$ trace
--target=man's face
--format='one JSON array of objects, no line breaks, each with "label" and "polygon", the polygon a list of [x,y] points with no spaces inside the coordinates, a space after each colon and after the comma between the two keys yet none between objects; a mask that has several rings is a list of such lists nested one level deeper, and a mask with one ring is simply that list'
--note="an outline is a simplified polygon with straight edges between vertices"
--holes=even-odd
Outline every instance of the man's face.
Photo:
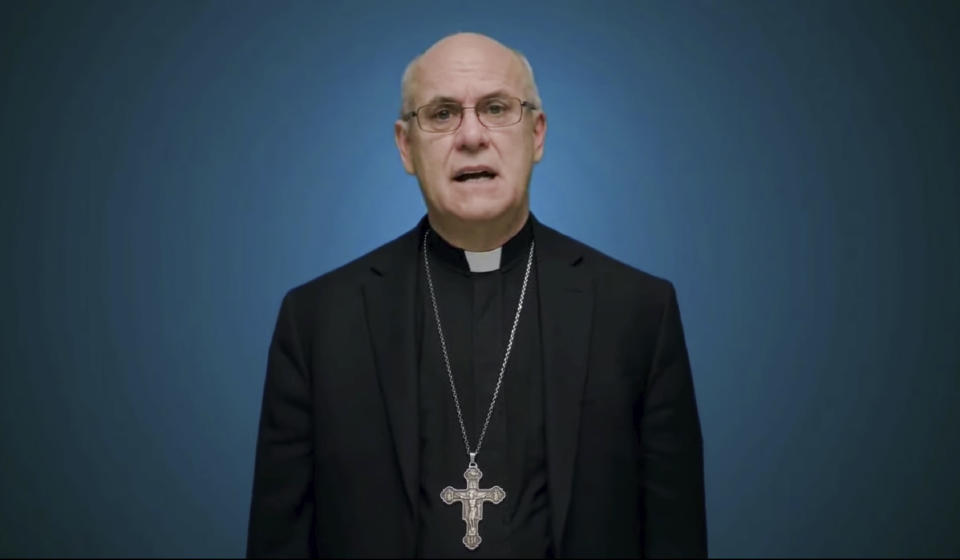
[{"label": "man's face", "polygon": [[[443,133],[421,131],[415,117],[395,124],[396,139],[406,171],[416,175],[430,212],[464,221],[481,222],[494,219],[508,213],[528,209],[528,186],[533,164],[542,158],[547,119],[542,112],[524,108],[522,120],[515,125],[489,129],[479,122],[473,108],[463,111],[462,123],[456,131]],[[423,55],[416,70],[412,92],[414,109],[439,99],[453,100],[465,107],[472,107],[493,95],[515,97],[526,101],[526,76],[522,63],[514,53],[490,39],[475,35],[458,35],[440,42]],[[486,176],[464,180],[463,172],[487,171]]]}]

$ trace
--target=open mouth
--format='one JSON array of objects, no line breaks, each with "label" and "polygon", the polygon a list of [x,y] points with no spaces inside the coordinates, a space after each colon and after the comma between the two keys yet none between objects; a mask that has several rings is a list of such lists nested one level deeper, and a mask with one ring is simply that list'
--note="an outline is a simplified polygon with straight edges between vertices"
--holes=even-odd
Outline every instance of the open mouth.
[{"label": "open mouth", "polygon": [[484,169],[482,170],[467,170],[459,172],[452,177],[454,181],[463,183],[467,182],[491,180],[497,176],[496,172]]}]

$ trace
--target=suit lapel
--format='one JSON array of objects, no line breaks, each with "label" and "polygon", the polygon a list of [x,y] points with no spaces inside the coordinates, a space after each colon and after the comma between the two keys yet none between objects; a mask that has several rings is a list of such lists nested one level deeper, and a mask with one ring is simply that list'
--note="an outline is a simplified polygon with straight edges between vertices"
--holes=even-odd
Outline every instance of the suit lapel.
[{"label": "suit lapel", "polygon": [[591,276],[582,263],[582,250],[558,233],[534,220],[534,236],[537,247],[538,284],[540,292],[540,319],[543,347],[546,445],[549,493],[552,505],[553,534],[556,546],[560,549],[571,498],[573,474],[578,441],[582,397],[587,371],[587,363],[593,305],[593,289]]},{"label": "suit lapel", "polygon": [[376,256],[368,271],[363,286],[364,301],[381,391],[388,417],[399,467],[412,514],[416,517],[419,468],[419,424],[418,373],[416,367],[416,351],[414,306],[416,302],[416,267],[418,260],[418,225],[391,244],[388,250]]}]

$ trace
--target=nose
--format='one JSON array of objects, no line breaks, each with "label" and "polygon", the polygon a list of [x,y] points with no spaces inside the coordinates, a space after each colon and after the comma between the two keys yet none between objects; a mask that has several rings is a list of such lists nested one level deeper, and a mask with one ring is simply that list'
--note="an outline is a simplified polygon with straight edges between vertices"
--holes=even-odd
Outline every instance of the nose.
[{"label": "nose", "polygon": [[476,112],[473,108],[464,110],[461,124],[456,133],[455,145],[458,150],[473,152],[478,151],[487,147],[489,142],[489,131],[479,120]]}]

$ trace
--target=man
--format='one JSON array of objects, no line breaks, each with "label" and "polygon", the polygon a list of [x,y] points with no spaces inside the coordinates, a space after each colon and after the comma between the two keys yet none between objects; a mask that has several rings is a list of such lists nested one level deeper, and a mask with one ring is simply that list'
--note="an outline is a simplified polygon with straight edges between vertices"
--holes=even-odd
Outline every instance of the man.
[{"label": "man", "polygon": [[671,284],[620,263],[538,222],[529,209],[528,189],[532,166],[542,158],[547,125],[530,69],[523,56],[482,35],[463,33],[444,38],[411,63],[404,75],[402,113],[395,125],[396,141],[406,172],[417,175],[428,213],[411,231],[358,259],[290,291],[283,300],[270,349],[257,448],[248,542],[249,556],[421,556],[425,557],[702,556],[707,555],[701,432],[676,297]]}]

